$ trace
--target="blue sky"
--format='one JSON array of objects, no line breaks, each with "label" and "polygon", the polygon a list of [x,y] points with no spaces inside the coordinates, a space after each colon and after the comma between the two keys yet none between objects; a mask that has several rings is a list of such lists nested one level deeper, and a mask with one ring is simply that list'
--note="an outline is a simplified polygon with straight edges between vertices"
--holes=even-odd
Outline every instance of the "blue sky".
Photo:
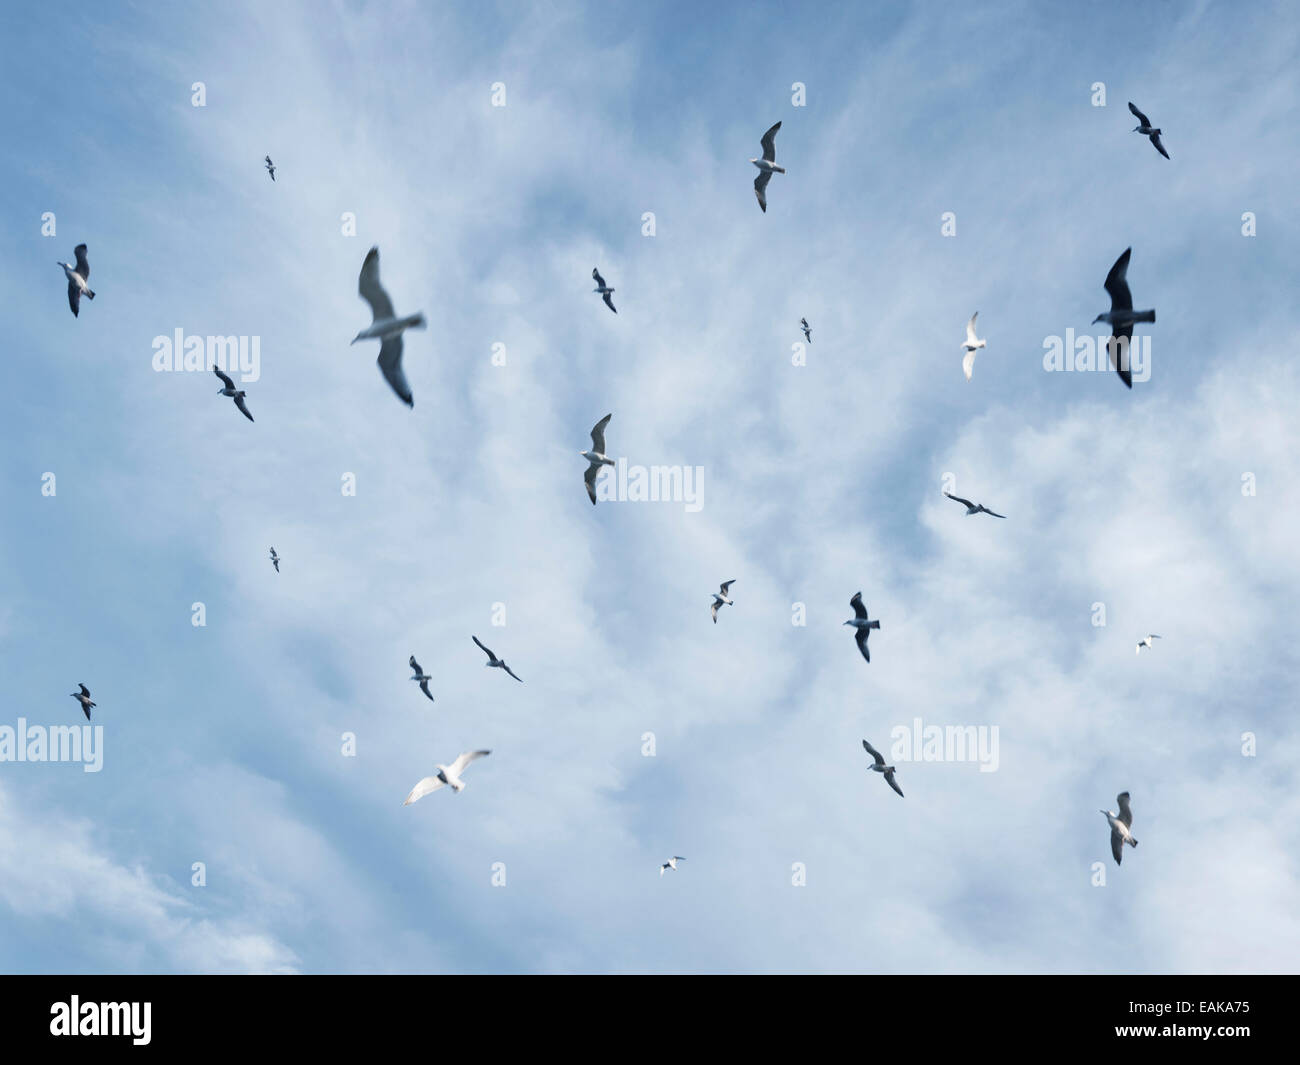
[{"label": "blue sky", "polygon": [[[81,721],[69,692],[85,681],[104,729],[104,768],[0,762],[0,967],[16,972],[1218,972],[1294,970],[1300,941],[1293,606],[1300,588],[1293,473],[1300,442],[1294,259],[1298,26],[1287,5],[825,5],[336,5],[84,6],[1,14],[8,146],[0,164],[9,355],[0,552],[1,725]],[[1151,379],[1127,392],[1114,374],[1045,372],[1046,338],[1096,332],[1107,269],[1128,245],[1136,305],[1154,308]],[[579,451],[608,411],[610,451],[632,463],[704,467],[704,507],[585,500]],[[176,331],[260,338],[248,425],[207,374],[154,372],[152,339]],[[866,767],[863,736],[882,749],[919,715],[926,724],[997,727],[1001,763],[900,762],[901,802]],[[356,274],[372,243],[399,312],[425,311],[430,327],[405,341],[414,410],[401,406],[377,373]],[[463,793],[400,801],[434,763],[487,746]],[[1139,845],[1116,870],[1099,809],[1130,790]],[[87,242],[95,299],[72,318],[58,266]],[[762,215],[751,192],[759,136],[779,119],[777,175]],[[841,624],[858,589],[882,624],[866,665]],[[973,310],[988,344],[967,383],[958,346]],[[1131,99],[1163,127],[1168,161],[1132,132]],[[940,493],[946,483],[1009,517],[968,519]],[[484,670],[472,632],[505,657],[526,683]],[[407,680],[412,652],[434,677],[432,705]],[[709,594],[730,577],[736,603],[710,624]],[[590,291],[594,265],[617,289],[613,316]],[[813,324],[806,366],[791,365],[801,315]],[[1166,638],[1139,658],[1133,643],[1148,631]],[[670,854],[688,857],[676,875],[655,874]]]}]

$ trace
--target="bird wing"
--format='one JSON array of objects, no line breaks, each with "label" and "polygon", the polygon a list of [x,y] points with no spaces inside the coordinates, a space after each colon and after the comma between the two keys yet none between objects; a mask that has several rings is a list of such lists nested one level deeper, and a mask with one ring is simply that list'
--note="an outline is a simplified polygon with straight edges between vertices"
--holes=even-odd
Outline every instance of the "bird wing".
[{"label": "bird wing", "polygon": [[807,322],[806,318],[801,318],[801,326],[805,329],[809,328],[808,322]]},{"label": "bird wing", "polygon": [[214,372],[222,382],[225,388],[234,389],[234,383],[232,379],[218,368],[214,366],[213,368]]},{"label": "bird wing", "polygon": [[966,327],[966,332],[967,342],[972,344],[977,341],[976,328],[975,328],[978,311],[973,314]]},{"label": "bird wing", "polygon": [[277,573],[279,572],[279,566],[280,562],[279,558],[276,558],[271,561],[273,561],[273,565]]},{"label": "bird wing", "polygon": [[522,680],[517,675],[513,673],[509,666],[502,661],[502,667],[506,673],[522,684]]},{"label": "bird wing", "polygon": [[589,464],[584,479],[589,497],[594,506],[596,503],[596,495],[595,482],[601,468],[601,464],[593,462]]},{"label": "bird wing", "polygon": [[79,317],[79,310],[80,290],[76,283],[70,280],[68,287],[68,297],[71,310],[75,317]]},{"label": "bird wing", "polygon": [[945,496],[964,505],[968,508],[973,508],[974,504],[970,501],[961,497],[958,497],[948,492],[944,492]]},{"label": "bird wing", "polygon": [[1150,126],[1150,123],[1146,115],[1137,108],[1132,102],[1128,102],[1128,107],[1130,111],[1139,121],[1144,126]]},{"label": "bird wing", "polygon": [[869,663],[870,659],[868,644],[869,628],[858,628],[855,632],[855,639],[860,650],[865,660]]},{"label": "bird wing", "polygon": [[1121,346],[1126,350],[1130,348],[1133,331],[1133,323],[1125,323],[1121,326],[1112,326],[1112,336],[1107,342],[1107,350],[1111,366],[1115,368],[1124,384],[1131,389],[1131,355],[1128,365],[1124,365],[1120,356]]},{"label": "bird wing", "polygon": [[591,430],[591,438],[594,452],[602,455],[605,454],[605,430],[612,417],[612,413],[602,418]]},{"label": "bird wing", "polygon": [[464,752],[459,755],[453,764],[449,768],[452,776],[459,777],[470,763],[490,754],[490,750],[478,750],[470,752]]},{"label": "bird wing", "polygon": [[90,274],[90,270],[87,257],[87,247],[84,243],[76,246],[74,250],[76,265],[76,273],[80,275],[83,280],[88,280]]},{"label": "bird wing", "polygon": [[855,616],[859,619],[864,619],[868,616],[867,611],[861,597],[861,592],[857,592],[852,598],[850,602],[855,612]]},{"label": "bird wing", "polygon": [[612,293],[606,291],[602,297],[604,303],[608,306],[610,310],[617,314],[617,311],[612,302]]},{"label": "bird wing", "polygon": [[1160,132],[1157,132],[1150,135],[1151,142],[1160,154],[1167,159],[1171,158],[1161,142]]},{"label": "bird wing", "polygon": [[490,661],[495,659],[494,653],[479,641],[476,636],[471,636],[474,642],[488,657]]},{"label": "bird wing", "polygon": [[882,754],[874,748],[864,739],[862,742],[864,748],[873,758],[877,765],[885,765],[885,760]]},{"label": "bird wing", "polygon": [[1005,519],[1005,516],[991,510],[985,507],[981,506],[981,510],[985,513],[997,518],[1001,518]]},{"label": "bird wing", "polygon": [[1112,853],[1117,865],[1122,863],[1123,841],[1122,837],[1116,829],[1112,827],[1110,840]]},{"label": "bird wing", "polygon": [[892,770],[884,773],[887,782],[892,789],[901,797],[905,797],[903,791],[896,781],[895,774]]},{"label": "bird wing", "polygon": [[1112,310],[1131,310],[1133,305],[1130,290],[1127,284],[1126,277],[1131,251],[1131,246],[1118,258],[1108,274],[1104,284],[1105,289],[1112,299]]},{"label": "bird wing", "polygon": [[436,776],[429,776],[419,781],[405,799],[403,805],[410,805],[424,796],[443,787],[445,783]]},{"label": "bird wing", "polygon": [[592,275],[598,286],[602,288],[606,287],[605,281],[596,268],[593,268]]},{"label": "bird wing", "polygon": [[419,686],[423,693],[432,701],[436,701],[432,695],[429,689],[427,680],[423,680],[419,682]]},{"label": "bird wing", "polygon": [[711,613],[713,622],[716,624],[718,611],[721,601],[715,598],[711,606]]},{"label": "bird wing", "polygon": [[1127,827],[1131,827],[1132,819],[1132,813],[1130,803],[1130,795],[1127,791],[1117,796],[1117,801],[1119,809],[1119,813],[1117,819]]},{"label": "bird wing", "polygon": [[760,171],[754,182],[754,190],[759,204],[763,212],[766,213],[766,203],[765,192],[767,185],[771,178],[771,171]]},{"label": "bird wing", "polygon": [[782,123],[779,121],[762,136],[761,142],[763,153],[763,159],[771,162],[775,162],[775,146],[774,141],[776,133],[779,131]]},{"label": "bird wing", "polygon": [[735,583],[735,579],[731,579],[721,584],[720,588],[723,595],[727,595],[730,586]]},{"label": "bird wing", "polygon": [[401,363],[403,345],[401,333],[383,339],[377,361],[383,376],[400,399],[409,407],[413,407],[413,395],[404,373]]},{"label": "bird wing", "polygon": [[968,381],[972,379],[973,367],[976,357],[976,350],[968,350],[963,358],[962,365],[965,377]]},{"label": "bird wing", "polygon": [[82,695],[88,698],[91,694],[87,687],[83,684],[79,684],[79,688]]},{"label": "bird wing", "polygon": [[242,395],[238,395],[234,398],[234,402],[237,407],[251,423],[254,420],[245,403],[245,397]]},{"label": "bird wing", "polygon": [[413,654],[409,657],[409,665],[417,675],[423,674],[423,671]]},{"label": "bird wing", "polygon": [[393,305],[388,295],[379,282],[379,250],[375,245],[369,251],[363,263],[359,277],[359,295],[370,305],[374,320],[394,317]]}]

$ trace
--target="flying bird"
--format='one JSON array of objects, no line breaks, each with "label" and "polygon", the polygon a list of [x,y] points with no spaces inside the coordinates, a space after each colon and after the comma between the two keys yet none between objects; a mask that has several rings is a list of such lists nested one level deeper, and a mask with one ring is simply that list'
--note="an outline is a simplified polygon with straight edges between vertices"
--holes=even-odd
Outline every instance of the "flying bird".
[{"label": "flying bird", "polygon": [[1139,121],[1139,125],[1132,132],[1138,132],[1148,137],[1158,152],[1167,159],[1171,159],[1161,140],[1161,129],[1153,128],[1147,116],[1138,109],[1133,103],[1129,102],[1128,107],[1131,112]]},{"label": "flying bird", "polygon": [[270,555],[269,557],[272,562],[277,573],[279,572],[280,559],[273,546],[270,549]]},{"label": "flying bird", "polygon": [[973,371],[973,367],[978,349],[986,347],[986,340],[977,338],[975,326],[978,311],[973,314],[966,327],[966,339],[961,346],[965,351],[962,364],[966,379],[970,381]]},{"label": "flying bird", "polygon": [[1131,246],[1120,256],[1112,267],[1103,286],[1111,298],[1111,310],[1098,315],[1093,323],[1105,321],[1112,326],[1112,335],[1108,344],[1108,351],[1112,365],[1116,368],[1123,383],[1131,389],[1132,383],[1128,355],[1128,350],[1135,322],[1154,323],[1156,319],[1155,310],[1134,311],[1131,294],[1126,278],[1131,252]]},{"label": "flying bird", "polygon": [[966,506],[966,516],[972,516],[981,513],[985,513],[998,518],[1005,518],[1005,516],[993,511],[981,504],[977,504],[967,499],[959,497],[945,491],[945,496]]},{"label": "flying bird", "polygon": [[809,344],[811,343],[810,327],[806,317],[801,319],[801,327],[806,339]]},{"label": "flying bird", "polygon": [[412,654],[409,659],[409,664],[415,674],[409,679],[419,682],[419,687],[430,701],[435,701],[429,690],[428,684],[432,677],[424,673],[421,666]]},{"label": "flying bird", "polygon": [[70,695],[78,700],[88,721],[91,719],[90,709],[98,705],[90,699],[90,692],[84,684],[79,684],[79,692],[70,693]]},{"label": "flying bird", "polygon": [[272,181],[275,181],[275,168],[268,154],[265,158],[265,167],[269,173]]},{"label": "flying bird", "polygon": [[596,268],[593,268],[592,277],[595,280],[598,287],[592,291],[602,294],[603,301],[608,306],[610,310],[617,314],[617,311],[612,302],[612,295],[615,289],[607,286],[605,281]]},{"label": "flying bird", "polygon": [[874,759],[874,764],[870,767],[871,771],[882,773],[888,784],[900,797],[905,797],[895,778],[896,767],[887,765],[884,758],[880,752],[876,750],[864,739],[862,743],[864,748]]},{"label": "flying bird", "polygon": [[405,799],[403,805],[410,805],[426,795],[441,788],[445,785],[451,787],[457,794],[467,785],[461,778],[468,766],[474,761],[490,754],[491,750],[478,750],[460,754],[451,765],[435,764],[435,774],[419,781]]},{"label": "flying bird", "polygon": [[413,407],[413,395],[402,368],[401,362],[403,346],[402,333],[407,329],[425,329],[426,323],[423,314],[419,313],[401,318],[396,317],[392,302],[379,281],[379,250],[375,245],[368,252],[360,272],[358,288],[359,294],[371,307],[373,318],[372,325],[356,335],[352,344],[364,339],[381,338],[381,346],[377,362],[384,377],[401,400],[409,407]]},{"label": "flying bird", "polygon": [[785,168],[775,165],[775,151],[774,138],[783,123],[779,121],[762,136],[761,143],[763,153],[760,158],[751,158],[750,162],[761,171],[754,181],[754,191],[761,209],[766,213],[766,187],[773,173],[786,174]]},{"label": "flying bird", "polygon": [[677,871],[677,862],[687,860],[681,856],[674,856],[660,866],[660,876],[662,877],[667,870]]},{"label": "flying bird", "polygon": [[79,317],[79,303],[82,294],[93,301],[95,294],[87,284],[90,270],[87,258],[87,245],[83,243],[74,248],[75,265],[63,262],[57,262],[63,269],[68,282],[68,297],[70,308],[75,317]]},{"label": "flying bird", "polygon": [[1118,814],[1105,810],[1100,811],[1106,817],[1111,828],[1110,840],[1112,853],[1117,865],[1121,864],[1123,847],[1126,842],[1135,848],[1139,843],[1132,835],[1130,829],[1132,818],[1129,793],[1125,791],[1117,796],[1119,810]]},{"label": "flying bird", "polygon": [[497,658],[493,652],[478,640],[476,636],[471,636],[474,642],[488,657],[488,661],[484,666],[504,669],[508,674],[518,681],[522,683],[521,679],[516,676],[503,659]]},{"label": "flying bird", "polygon": [[860,590],[852,598],[850,602],[855,612],[855,618],[842,623],[855,628],[855,639],[862,655],[869,664],[870,660],[868,645],[869,631],[881,628],[879,620],[873,619],[869,620],[867,610],[863,602]]},{"label": "flying bird", "polygon": [[250,422],[254,420],[245,403],[246,392],[235,388],[233,380],[214,365],[213,370],[223,384],[218,394],[232,398],[236,406]]},{"label": "flying bird", "polygon": [[597,504],[595,482],[602,465],[616,466],[616,462],[605,454],[605,430],[612,417],[611,413],[600,420],[591,430],[592,449],[579,452],[582,456],[588,460],[589,464],[584,476],[587,493],[593,505]]},{"label": "flying bird", "polygon": [[732,600],[729,597],[729,587],[736,581],[733,579],[720,584],[720,592],[713,595],[713,602],[711,606],[711,610],[713,621],[716,625],[718,610],[723,605],[734,605]]},{"label": "flying bird", "polygon": [[1144,646],[1153,649],[1154,645],[1151,641],[1162,638],[1159,634],[1149,634],[1137,643],[1135,653],[1139,655],[1141,650]]}]

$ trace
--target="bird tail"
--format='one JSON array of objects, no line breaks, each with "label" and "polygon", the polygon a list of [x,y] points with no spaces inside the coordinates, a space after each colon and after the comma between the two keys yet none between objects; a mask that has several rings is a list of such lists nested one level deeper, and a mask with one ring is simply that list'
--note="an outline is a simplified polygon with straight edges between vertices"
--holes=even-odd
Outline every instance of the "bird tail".
[{"label": "bird tail", "polygon": [[92,300],[95,298],[95,293],[88,289],[85,291],[85,295]]},{"label": "bird tail", "polygon": [[788,173],[784,167],[773,166],[772,168],[773,172],[784,174]]},{"label": "bird tail", "polygon": [[416,329],[422,329],[426,328],[426,321],[423,313],[417,313],[404,320],[407,328]]},{"label": "bird tail", "polygon": [[1154,309],[1147,311],[1139,312],[1135,314],[1133,320],[1134,322],[1153,323],[1156,321],[1156,314]]},{"label": "bird tail", "polygon": [[869,622],[868,628],[872,629],[879,630],[881,625],[879,620],[874,619]]},{"label": "bird tail", "polygon": [[1134,838],[1130,836],[1129,839],[1129,843],[1134,847],[1138,846],[1138,841]]}]

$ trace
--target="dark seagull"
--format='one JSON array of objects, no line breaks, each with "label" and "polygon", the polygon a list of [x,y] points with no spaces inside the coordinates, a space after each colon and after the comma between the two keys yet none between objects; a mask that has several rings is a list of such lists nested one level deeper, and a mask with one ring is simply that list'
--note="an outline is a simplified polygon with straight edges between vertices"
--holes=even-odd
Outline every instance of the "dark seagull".
[{"label": "dark seagull", "polygon": [[233,380],[214,365],[213,370],[223,384],[223,388],[219,389],[219,394],[233,399],[235,404],[238,408],[250,422],[254,421],[253,417],[246,406],[245,401],[246,392],[235,388]]},{"label": "dark seagull", "polygon": [[270,549],[270,558],[277,573],[279,572],[280,559],[273,546]]},{"label": "dark seagull", "polygon": [[79,692],[70,693],[72,697],[76,698],[79,702],[88,721],[91,719],[90,709],[98,705],[90,699],[90,692],[84,684],[79,684]]},{"label": "dark seagull", "polygon": [[418,682],[421,690],[428,697],[430,701],[435,701],[429,690],[428,684],[432,677],[424,673],[421,666],[412,654],[409,659],[409,665],[415,673],[410,679]]},{"label": "dark seagull", "polygon": [[399,318],[395,316],[393,303],[379,281],[379,251],[376,245],[369,250],[360,272],[358,287],[359,294],[371,307],[373,319],[371,326],[357,334],[352,343],[365,339],[381,339],[381,346],[377,362],[383,376],[400,399],[409,407],[413,407],[413,394],[402,369],[403,331],[412,328],[423,329],[427,325],[422,313]]},{"label": "dark seagull", "polygon": [[493,652],[478,640],[476,636],[471,636],[474,642],[488,657],[488,661],[484,666],[504,669],[508,674],[518,681],[522,683],[521,679],[511,671],[504,659],[498,659]]},{"label": "dark seagull", "polygon": [[785,174],[787,170],[776,165],[774,139],[782,124],[780,120],[763,135],[761,142],[763,153],[761,157],[749,159],[760,171],[754,182],[754,191],[761,209],[766,213],[766,201],[765,190],[773,173]]},{"label": "dark seagull", "polygon": [[1123,844],[1127,843],[1135,848],[1139,842],[1131,834],[1132,813],[1130,803],[1130,794],[1126,791],[1117,796],[1118,814],[1105,810],[1100,811],[1106,817],[1111,828],[1110,840],[1112,853],[1117,865],[1122,863]]},{"label": "dark seagull", "polygon": [[895,778],[896,767],[887,765],[881,753],[875,749],[864,739],[862,743],[864,748],[874,759],[874,763],[869,769],[882,774],[889,785],[900,797],[905,797]]},{"label": "dark seagull", "polygon": [[74,248],[75,265],[63,262],[57,262],[63,269],[68,282],[68,297],[70,308],[75,317],[79,317],[79,303],[82,294],[93,301],[95,294],[87,284],[90,270],[87,258],[87,245],[83,243]]},{"label": "dark seagull", "polygon": [[806,339],[809,344],[811,343],[810,327],[806,317],[801,319],[801,327]]},{"label": "dark seagull", "polygon": [[722,583],[719,592],[713,594],[713,602],[711,606],[712,620],[716,625],[718,612],[719,608],[724,605],[734,605],[729,595],[729,588],[735,582],[735,578]]},{"label": "dark seagull", "polygon": [[981,504],[977,504],[965,498],[959,497],[945,491],[945,496],[966,506],[966,516],[972,516],[981,513],[985,513],[998,518],[1005,518],[1005,516],[998,513],[994,512]]},{"label": "dark seagull", "polygon": [[605,465],[616,466],[616,462],[605,454],[605,431],[612,417],[611,413],[600,420],[591,430],[592,449],[580,452],[583,458],[587,458],[589,465],[584,477],[587,493],[593,505],[597,502],[595,482],[600,470]]},{"label": "dark seagull", "polygon": [[1133,103],[1129,102],[1128,107],[1131,112],[1139,121],[1139,125],[1132,132],[1138,132],[1148,137],[1158,152],[1167,159],[1171,158],[1161,142],[1161,129],[1153,127],[1146,115],[1139,110]]},{"label": "dark seagull", "polygon": [[855,639],[862,655],[869,664],[870,658],[868,646],[869,631],[881,628],[879,620],[869,618],[859,590],[852,598],[850,602],[855,612],[855,618],[842,623],[855,627]]},{"label": "dark seagull", "polygon": [[265,167],[269,173],[271,180],[275,181],[275,167],[272,162],[272,161],[268,154],[265,158]]},{"label": "dark seagull", "polygon": [[598,287],[592,291],[602,295],[603,300],[610,310],[617,314],[617,311],[612,302],[612,295],[615,289],[607,286],[605,281],[596,268],[593,268],[592,277],[595,281]]},{"label": "dark seagull", "polygon": [[1129,348],[1135,322],[1154,323],[1156,319],[1155,309],[1135,311],[1126,277],[1131,251],[1131,246],[1118,258],[1107,276],[1104,287],[1111,298],[1111,310],[1098,315],[1092,323],[1105,322],[1112,326],[1112,335],[1107,346],[1110,359],[1126,387],[1132,388]]}]

